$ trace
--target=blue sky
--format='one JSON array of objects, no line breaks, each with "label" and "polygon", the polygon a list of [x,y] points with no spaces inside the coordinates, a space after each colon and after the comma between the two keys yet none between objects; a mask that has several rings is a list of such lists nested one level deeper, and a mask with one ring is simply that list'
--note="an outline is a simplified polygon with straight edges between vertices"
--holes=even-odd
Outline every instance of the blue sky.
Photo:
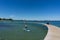
[{"label": "blue sky", "polygon": [[3,18],[10,18],[17,19],[21,19],[34,20],[60,20],[60,1],[58,0],[0,0],[0,17]]}]

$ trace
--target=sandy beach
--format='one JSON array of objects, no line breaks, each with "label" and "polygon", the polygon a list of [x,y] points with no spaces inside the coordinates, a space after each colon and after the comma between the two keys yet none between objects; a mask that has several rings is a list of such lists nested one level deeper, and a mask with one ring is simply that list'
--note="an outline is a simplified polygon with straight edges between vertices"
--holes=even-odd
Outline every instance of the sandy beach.
[{"label": "sandy beach", "polygon": [[48,27],[48,32],[44,40],[60,40],[60,28],[53,25],[48,25],[46,24],[44,25]]}]

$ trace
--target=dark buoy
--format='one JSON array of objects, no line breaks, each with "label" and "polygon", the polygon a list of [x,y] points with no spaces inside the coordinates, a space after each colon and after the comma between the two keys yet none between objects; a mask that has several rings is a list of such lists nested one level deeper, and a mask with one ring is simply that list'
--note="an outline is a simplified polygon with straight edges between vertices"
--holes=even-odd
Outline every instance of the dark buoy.
[{"label": "dark buoy", "polygon": [[49,22],[45,23],[49,25],[50,23]]}]

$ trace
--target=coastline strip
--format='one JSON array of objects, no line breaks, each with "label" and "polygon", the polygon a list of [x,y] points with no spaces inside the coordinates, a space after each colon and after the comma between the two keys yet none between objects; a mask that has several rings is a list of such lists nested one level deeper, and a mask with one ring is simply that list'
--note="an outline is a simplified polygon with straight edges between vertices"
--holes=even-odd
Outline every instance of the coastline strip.
[{"label": "coastline strip", "polygon": [[48,27],[48,32],[44,40],[60,40],[60,28],[53,25],[48,24],[50,25],[46,24],[43,24]]}]

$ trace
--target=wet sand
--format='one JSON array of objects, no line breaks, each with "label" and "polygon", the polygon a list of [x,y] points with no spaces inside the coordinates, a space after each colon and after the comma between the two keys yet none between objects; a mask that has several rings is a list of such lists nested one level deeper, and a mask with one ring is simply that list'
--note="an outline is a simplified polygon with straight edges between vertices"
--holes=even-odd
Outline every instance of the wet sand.
[{"label": "wet sand", "polygon": [[48,32],[44,40],[60,40],[60,28],[53,25],[48,25],[46,24],[44,25],[48,27]]}]

